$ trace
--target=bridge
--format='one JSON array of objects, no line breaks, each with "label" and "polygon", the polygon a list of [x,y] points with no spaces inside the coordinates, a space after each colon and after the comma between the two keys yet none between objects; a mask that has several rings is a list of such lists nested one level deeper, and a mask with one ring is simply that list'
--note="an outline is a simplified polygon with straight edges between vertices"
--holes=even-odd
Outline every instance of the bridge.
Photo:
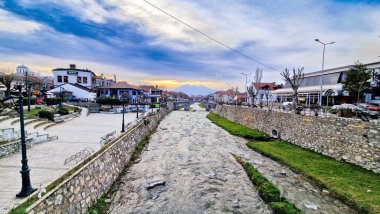
[{"label": "bridge", "polygon": [[195,103],[200,103],[205,105],[206,110],[208,110],[215,105],[215,104],[207,102],[208,101],[175,101],[171,102],[173,103],[174,110],[179,110],[182,106],[186,111],[189,110],[191,105]]}]

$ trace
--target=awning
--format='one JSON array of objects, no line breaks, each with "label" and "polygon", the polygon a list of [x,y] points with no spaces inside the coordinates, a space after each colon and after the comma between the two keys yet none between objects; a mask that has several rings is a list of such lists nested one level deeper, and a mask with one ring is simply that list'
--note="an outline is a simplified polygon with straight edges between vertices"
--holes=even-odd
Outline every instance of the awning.
[{"label": "awning", "polygon": [[[322,90],[323,88],[323,96],[341,96],[343,91],[343,89],[342,84],[336,84],[334,85],[323,85]],[[298,93],[315,94],[320,93],[320,86],[308,86],[306,87],[301,87],[298,89]],[[282,95],[291,95],[293,92],[294,91],[290,88],[286,88],[284,89],[280,89],[272,91],[273,94]]]}]

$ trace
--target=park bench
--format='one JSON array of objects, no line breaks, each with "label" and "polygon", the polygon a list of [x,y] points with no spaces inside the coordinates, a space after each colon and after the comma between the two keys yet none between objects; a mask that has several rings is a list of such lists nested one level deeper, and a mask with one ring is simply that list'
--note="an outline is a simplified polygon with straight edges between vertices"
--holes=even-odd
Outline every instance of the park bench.
[{"label": "park bench", "polygon": [[101,139],[100,144],[103,145],[107,144],[108,142],[116,138],[115,137],[114,135],[116,134],[116,131],[114,131],[112,132],[107,134],[101,137]]}]

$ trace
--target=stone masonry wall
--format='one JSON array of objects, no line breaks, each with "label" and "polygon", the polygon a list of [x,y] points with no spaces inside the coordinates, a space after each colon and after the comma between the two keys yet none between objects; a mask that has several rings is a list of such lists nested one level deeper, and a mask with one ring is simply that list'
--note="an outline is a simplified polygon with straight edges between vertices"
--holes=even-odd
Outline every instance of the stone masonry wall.
[{"label": "stone masonry wall", "polygon": [[240,107],[222,105],[218,105],[213,111],[217,114],[230,120],[239,123],[248,127],[262,131],[272,136],[273,129],[277,131],[278,135],[281,139],[297,145],[334,158],[338,160],[343,160],[373,171],[380,174],[380,127],[379,123],[371,122],[364,122],[360,120],[356,120],[344,118],[332,117],[325,118],[319,117],[298,115],[290,113],[270,111],[245,107]]},{"label": "stone masonry wall", "polygon": [[26,213],[34,214],[41,213],[85,213],[88,208],[100,197],[107,192],[129,161],[131,156],[135,149],[135,146],[153,130],[155,129],[162,118],[171,111],[166,108],[161,108],[159,113],[147,118],[131,129],[122,137],[119,140],[112,142],[110,146],[85,165],[63,182],[45,195],[26,210]]}]

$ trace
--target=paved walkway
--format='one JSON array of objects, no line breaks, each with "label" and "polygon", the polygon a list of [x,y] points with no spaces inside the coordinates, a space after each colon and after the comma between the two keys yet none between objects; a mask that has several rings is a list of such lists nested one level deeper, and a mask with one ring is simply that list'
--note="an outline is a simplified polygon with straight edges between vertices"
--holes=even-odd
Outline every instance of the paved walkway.
[{"label": "paved walkway", "polygon": [[[237,163],[230,153],[234,153],[240,156],[246,161],[253,163],[265,177],[278,186],[284,196],[299,207],[303,212],[316,214],[325,213],[356,213],[346,205],[331,197],[324,191],[311,184],[302,176],[293,172],[280,164],[253,151],[245,145],[246,140],[231,135],[219,127],[213,124],[206,118],[207,112],[194,112],[174,111],[161,122],[156,133],[152,135],[150,142],[137,163],[135,163],[121,179],[118,187],[111,198],[109,213],[230,213],[270,213],[271,211],[258,195],[257,191],[249,180],[241,166]],[[148,188],[154,184],[160,184],[165,181],[165,185],[158,185],[153,188]]]},{"label": "paved walkway", "polygon": [[[49,133],[50,136],[58,135],[58,139],[56,140],[35,145],[27,151],[32,185],[35,189],[46,185],[63,174],[76,164],[74,161],[64,165],[64,161],[69,157],[86,148],[89,147],[96,151],[100,148],[100,137],[115,130],[117,135],[120,134],[122,114],[91,114],[87,117],[87,109],[84,109],[80,117],[74,119],[52,127],[44,131],[40,128],[39,132]],[[10,208],[21,200],[14,197],[21,189],[21,176],[19,172],[21,168],[21,153],[17,153],[6,157],[0,158],[0,213],[4,213]],[[136,119],[136,113],[127,113],[125,116],[126,123]]]}]

